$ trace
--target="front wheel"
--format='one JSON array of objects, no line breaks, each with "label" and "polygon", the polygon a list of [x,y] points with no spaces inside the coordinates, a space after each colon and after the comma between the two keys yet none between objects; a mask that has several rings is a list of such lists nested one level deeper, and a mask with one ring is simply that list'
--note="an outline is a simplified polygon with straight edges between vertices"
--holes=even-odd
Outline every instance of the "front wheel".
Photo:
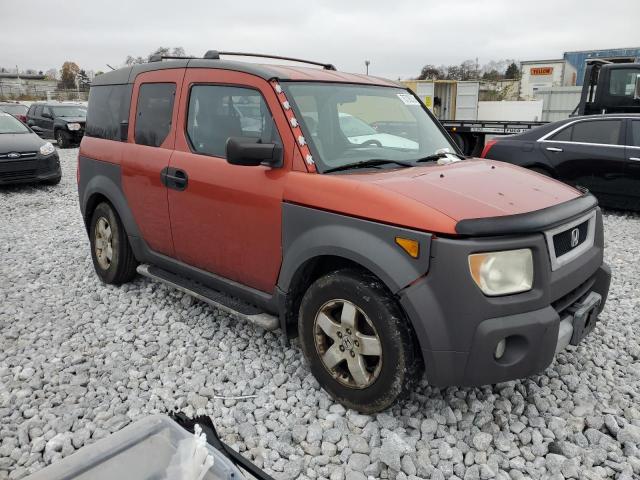
[{"label": "front wheel", "polygon": [[57,144],[60,149],[64,149],[69,147],[71,143],[70,139],[70,135],[66,132],[62,130],[57,130],[55,134],[55,136]]},{"label": "front wheel", "polygon": [[400,308],[380,280],[368,273],[354,270],[339,270],[320,278],[309,287],[302,300],[298,320],[301,345],[312,372],[324,389],[336,400],[346,406],[364,413],[372,413],[386,409],[410,390],[421,369],[420,359],[416,355],[412,331]]},{"label": "front wheel", "polygon": [[95,270],[100,279],[107,284],[121,284],[132,280],[136,274],[137,261],[129,244],[125,229],[119,217],[110,204],[104,202],[97,205],[93,213],[90,226],[90,240],[92,257]]}]

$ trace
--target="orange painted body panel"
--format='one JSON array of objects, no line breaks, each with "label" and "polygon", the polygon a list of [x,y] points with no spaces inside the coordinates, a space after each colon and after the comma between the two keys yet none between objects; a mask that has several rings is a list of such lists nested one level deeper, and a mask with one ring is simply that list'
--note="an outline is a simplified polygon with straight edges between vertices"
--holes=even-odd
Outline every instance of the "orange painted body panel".
[{"label": "orange painted body panel", "polygon": [[82,156],[114,164],[121,164],[122,158],[122,144],[119,142],[86,136],[84,136],[81,142],[79,153],[79,156]]},{"label": "orange painted body panel", "polygon": [[[183,128],[177,129],[176,150],[171,160],[171,166],[185,171],[190,179],[185,191],[169,190],[170,214],[176,257],[186,263],[266,292],[273,292],[282,260],[281,238],[282,222],[282,202],[285,178],[289,175],[294,161],[297,168],[304,168],[300,155],[294,160],[293,155],[298,149],[272,87],[264,79],[244,73],[218,70],[192,69],[187,71],[184,84],[184,97],[177,122]],[[277,126],[284,146],[284,167],[275,169],[264,167],[248,167],[231,165],[224,159],[191,152],[184,129],[188,106],[187,97],[191,85],[203,83],[226,84],[251,87],[260,91],[268,104]]]},{"label": "orange painted body panel", "polygon": [[[185,69],[169,69],[142,73],[135,79],[129,121],[128,142],[120,144],[123,152],[122,185],[129,205],[145,241],[152,250],[170,256],[174,256],[174,251],[168,205],[167,188],[161,183],[160,171],[169,165],[175,142],[175,128],[180,100],[182,81]],[[135,132],[136,110],[139,88],[142,83],[176,83],[176,92],[171,129],[160,147],[153,147],[135,144]]]},{"label": "orange painted body panel", "polygon": [[285,200],[357,217],[433,232],[455,234],[455,226],[458,220],[526,213],[570,200],[581,195],[579,191],[552,179],[509,164],[478,159],[464,161],[444,166],[430,165],[368,173],[357,173],[334,175],[318,175],[308,174],[292,175],[285,192]]}]

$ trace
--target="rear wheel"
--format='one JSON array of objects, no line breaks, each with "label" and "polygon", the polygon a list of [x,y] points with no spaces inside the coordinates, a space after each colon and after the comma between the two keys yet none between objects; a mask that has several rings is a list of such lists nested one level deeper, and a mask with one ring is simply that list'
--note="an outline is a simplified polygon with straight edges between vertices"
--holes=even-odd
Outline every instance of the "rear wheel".
[{"label": "rear wheel", "polygon": [[90,240],[93,263],[97,274],[103,282],[110,284],[121,284],[132,280],[136,274],[137,261],[129,244],[126,232],[116,212],[108,203],[103,202],[98,205],[93,213],[90,226]]},{"label": "rear wheel", "polygon": [[352,270],[338,270],[319,279],[309,287],[302,300],[298,319],[301,345],[312,372],[324,389],[335,399],[347,407],[366,413],[371,413],[386,409],[408,392],[421,369],[420,358],[416,356],[412,332],[400,308],[380,280],[368,273]]}]

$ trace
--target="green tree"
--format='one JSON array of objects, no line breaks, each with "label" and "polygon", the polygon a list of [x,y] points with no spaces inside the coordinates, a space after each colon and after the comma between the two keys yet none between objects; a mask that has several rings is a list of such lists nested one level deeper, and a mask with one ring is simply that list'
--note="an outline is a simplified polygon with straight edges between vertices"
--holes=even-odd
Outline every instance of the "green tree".
[{"label": "green tree", "polygon": [[520,71],[518,67],[515,62],[512,62],[507,68],[505,74],[505,78],[508,79],[519,79],[520,77]]}]

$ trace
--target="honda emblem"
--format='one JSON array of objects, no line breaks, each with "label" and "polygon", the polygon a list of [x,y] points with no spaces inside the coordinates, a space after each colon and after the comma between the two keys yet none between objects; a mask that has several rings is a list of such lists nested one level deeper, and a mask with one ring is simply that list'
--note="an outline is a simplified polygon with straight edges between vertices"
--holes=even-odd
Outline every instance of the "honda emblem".
[{"label": "honda emblem", "polygon": [[578,245],[580,236],[580,232],[578,228],[574,228],[571,232],[571,239],[570,244],[572,248],[576,247]]}]

